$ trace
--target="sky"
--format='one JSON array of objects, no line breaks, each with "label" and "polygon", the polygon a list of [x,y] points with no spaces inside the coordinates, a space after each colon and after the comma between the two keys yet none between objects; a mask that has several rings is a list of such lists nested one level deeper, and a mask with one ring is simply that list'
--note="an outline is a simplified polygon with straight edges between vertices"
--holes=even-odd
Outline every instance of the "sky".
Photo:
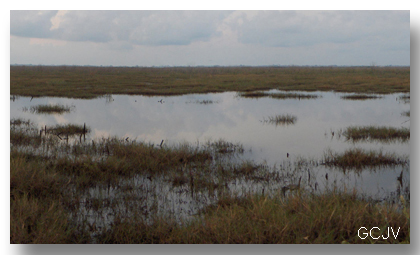
[{"label": "sky", "polygon": [[242,65],[253,66],[276,65],[368,65],[397,65],[410,66],[410,11],[279,11],[275,10],[263,11],[111,11],[12,11],[10,13],[10,64],[57,65],[132,66],[233,66]]}]

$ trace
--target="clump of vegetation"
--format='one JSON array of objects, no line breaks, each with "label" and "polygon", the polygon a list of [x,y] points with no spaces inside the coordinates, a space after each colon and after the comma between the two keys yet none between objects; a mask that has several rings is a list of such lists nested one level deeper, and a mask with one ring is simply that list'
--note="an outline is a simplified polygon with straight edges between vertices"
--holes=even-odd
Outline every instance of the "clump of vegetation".
[{"label": "clump of vegetation", "polygon": [[286,114],[288,115],[281,115],[271,116],[267,118],[269,119],[263,119],[263,121],[262,122],[271,124],[275,124],[276,126],[281,125],[288,125],[295,124],[297,117],[292,115]]},{"label": "clump of vegetation", "polygon": [[344,136],[349,140],[356,141],[374,140],[381,141],[389,141],[399,139],[405,141],[410,139],[410,129],[402,127],[401,128],[389,127],[365,126],[360,127],[352,126],[344,130],[342,134]]},{"label": "clump of vegetation", "polygon": [[337,153],[333,153],[330,149],[324,153],[324,164],[330,166],[336,166],[344,168],[351,168],[360,169],[366,167],[374,167],[384,165],[402,165],[407,164],[407,160],[394,154],[390,153],[384,153],[381,151],[366,151],[362,149],[358,148],[348,149],[343,154]]},{"label": "clump of vegetation", "polygon": [[31,106],[29,109],[26,107],[23,108],[23,111],[29,111],[33,113],[40,114],[61,114],[72,111],[71,110],[71,107],[58,104],[54,104],[56,105],[43,105]]},{"label": "clump of vegetation", "polygon": [[403,116],[410,117],[410,111],[406,111],[402,113]]},{"label": "clump of vegetation", "polygon": [[341,99],[350,100],[363,100],[374,99],[378,99],[383,98],[382,96],[374,95],[357,94],[353,94],[355,95],[349,95],[341,96]]}]

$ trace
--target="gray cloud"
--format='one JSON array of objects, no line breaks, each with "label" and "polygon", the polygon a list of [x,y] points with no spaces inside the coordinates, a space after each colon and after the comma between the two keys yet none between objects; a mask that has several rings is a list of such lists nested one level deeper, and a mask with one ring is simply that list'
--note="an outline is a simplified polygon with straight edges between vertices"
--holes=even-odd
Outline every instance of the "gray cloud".
[{"label": "gray cloud", "polygon": [[[41,15],[35,11],[28,12],[22,11],[15,11],[11,13],[11,34],[16,36],[27,37],[49,38],[62,40],[75,41],[109,42],[116,41],[125,41],[133,44],[142,45],[187,45],[195,41],[205,41],[218,34],[217,29],[219,25],[229,13],[224,11],[71,11],[63,13],[53,12],[45,13]],[[54,18],[57,24],[52,24]]]}]

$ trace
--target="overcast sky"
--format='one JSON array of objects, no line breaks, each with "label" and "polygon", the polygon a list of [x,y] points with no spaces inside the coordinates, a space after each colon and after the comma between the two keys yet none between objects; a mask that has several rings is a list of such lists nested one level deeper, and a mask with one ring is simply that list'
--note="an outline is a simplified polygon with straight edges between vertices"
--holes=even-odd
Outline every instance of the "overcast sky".
[{"label": "overcast sky", "polygon": [[10,11],[10,64],[137,66],[164,66],[267,65],[410,65],[410,11],[405,11]]}]

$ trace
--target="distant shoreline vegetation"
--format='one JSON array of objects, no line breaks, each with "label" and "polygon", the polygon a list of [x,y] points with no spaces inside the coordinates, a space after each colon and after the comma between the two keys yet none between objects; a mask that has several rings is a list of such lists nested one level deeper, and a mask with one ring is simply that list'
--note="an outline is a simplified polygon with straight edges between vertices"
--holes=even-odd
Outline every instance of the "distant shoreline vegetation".
[{"label": "distant shoreline vegetation", "polygon": [[140,95],[153,96],[167,96],[200,93],[265,91],[273,89],[284,91],[324,91],[347,92],[368,94],[410,93],[410,67],[392,66],[383,67],[361,66],[348,67],[328,66],[269,66],[253,67],[245,66],[223,67],[218,66],[208,67],[107,67],[85,66],[50,66],[10,65],[10,96],[28,96],[33,97],[50,96],[74,98],[94,98],[110,94]]}]

